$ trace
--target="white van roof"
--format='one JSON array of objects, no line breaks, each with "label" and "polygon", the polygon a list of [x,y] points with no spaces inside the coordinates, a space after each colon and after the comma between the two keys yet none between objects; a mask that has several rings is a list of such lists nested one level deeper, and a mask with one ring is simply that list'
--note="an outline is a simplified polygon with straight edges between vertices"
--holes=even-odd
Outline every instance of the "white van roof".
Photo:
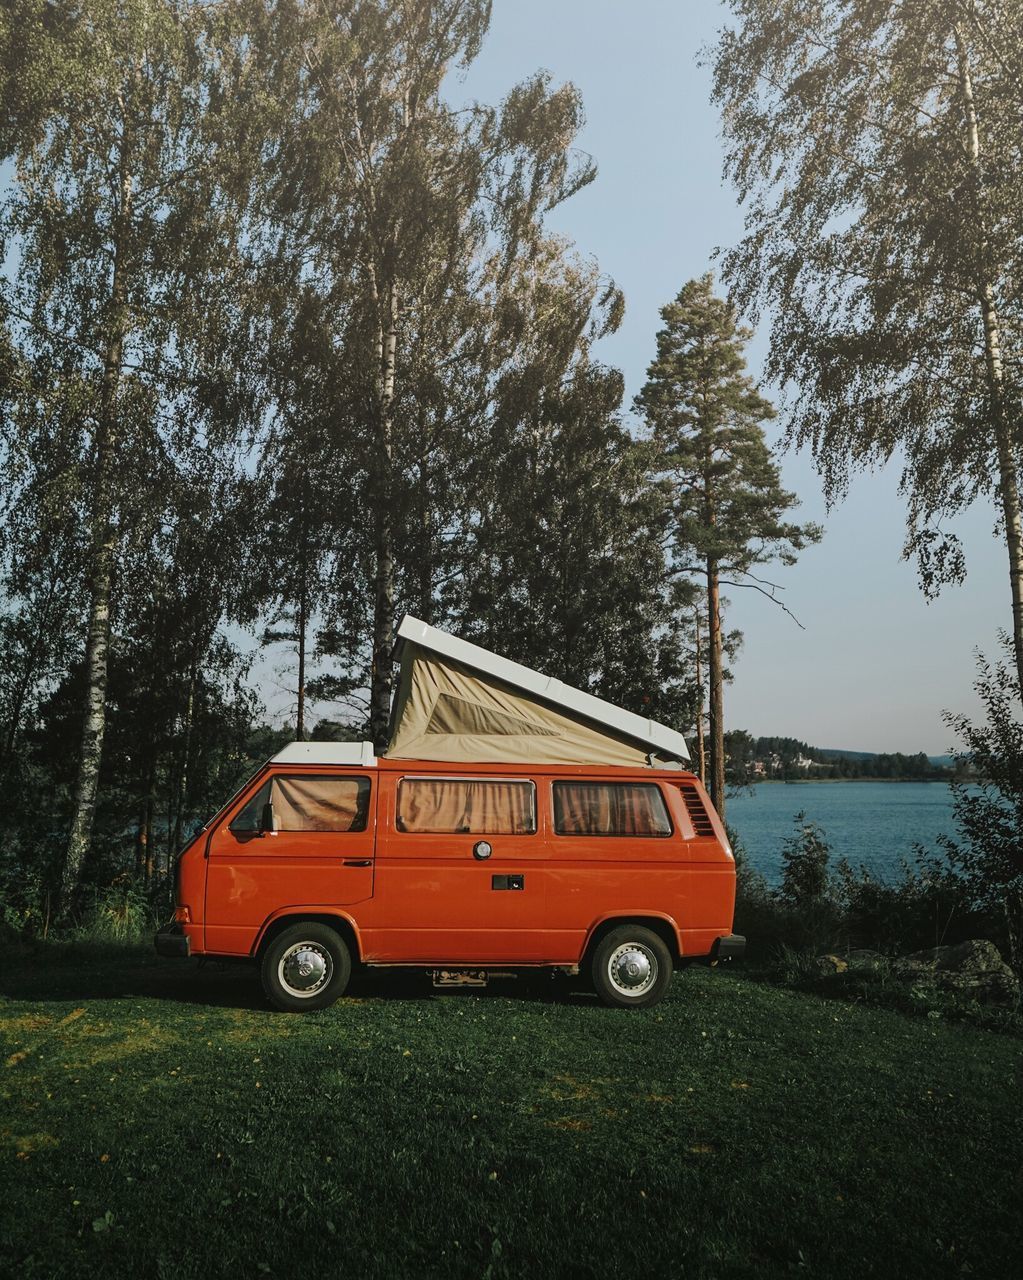
[{"label": "white van roof", "polygon": [[270,763],[282,763],[292,765],[339,765],[363,767],[375,767],[377,760],[372,742],[331,742],[297,741],[286,745],[271,759]]},{"label": "white van roof", "polygon": [[[589,761],[596,763],[643,763],[646,756],[662,765],[690,760],[683,734],[612,704],[406,615],[398,628],[398,652],[403,653],[402,674],[393,709],[393,736],[387,755],[434,758],[433,741],[439,758],[458,759],[460,755],[443,755],[446,750],[466,751],[466,758]],[[464,709],[466,727],[425,722],[434,716],[439,696]],[[473,718],[496,716],[515,721],[497,729],[473,728]],[[567,743],[567,755],[560,726],[578,724],[580,733],[589,735],[585,741]],[[559,723],[529,726],[530,703],[537,717],[544,715],[543,708],[551,708]],[[423,667],[419,681],[423,688],[417,704],[415,663]],[[515,703],[499,701],[501,686],[515,695]],[[531,728],[541,736],[507,736]],[[491,702],[487,707],[475,706],[476,698]],[[446,696],[440,684],[447,681],[452,685]],[[510,754],[518,747],[523,755]],[[466,669],[460,681],[458,669]]]}]

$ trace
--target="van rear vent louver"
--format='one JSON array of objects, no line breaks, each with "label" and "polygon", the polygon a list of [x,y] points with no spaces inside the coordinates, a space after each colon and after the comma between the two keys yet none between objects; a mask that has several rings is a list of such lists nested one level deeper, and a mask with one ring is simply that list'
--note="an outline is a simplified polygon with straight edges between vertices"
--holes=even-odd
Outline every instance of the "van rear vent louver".
[{"label": "van rear vent louver", "polygon": [[697,836],[713,837],[715,833],[713,825],[704,803],[695,787],[682,785],[680,789],[688,812]]}]

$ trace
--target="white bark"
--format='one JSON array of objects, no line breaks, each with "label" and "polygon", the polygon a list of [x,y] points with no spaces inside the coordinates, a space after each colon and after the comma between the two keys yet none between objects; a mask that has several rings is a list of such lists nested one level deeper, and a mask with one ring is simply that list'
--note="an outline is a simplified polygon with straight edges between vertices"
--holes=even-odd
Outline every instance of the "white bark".
[{"label": "white bark", "polygon": [[[1023,699],[1023,520],[1021,510],[1018,466],[1011,427],[1007,419],[1005,376],[1001,332],[995,289],[983,263],[977,283],[984,333],[985,360],[990,398],[999,477],[998,487],[1008,556],[1013,619],[1012,632],[1020,694]],[[960,85],[967,131],[966,147],[978,194],[983,192],[983,172],[981,160],[979,124],[968,55],[961,30],[955,30]],[[983,226],[983,209],[977,212]]]},{"label": "white bark", "polygon": [[92,507],[91,599],[86,642],[85,665],[86,689],[71,826],[61,875],[59,913],[63,915],[71,908],[91,839],[105,729],[111,596],[117,543],[113,514],[114,456],[118,440],[118,399],[122,372],[123,350],[128,321],[127,311],[126,260],[132,213],[132,186],[127,135],[122,135],[120,159],[120,202],[115,223],[113,276],[109,301],[105,356],[96,434],[96,476]]}]

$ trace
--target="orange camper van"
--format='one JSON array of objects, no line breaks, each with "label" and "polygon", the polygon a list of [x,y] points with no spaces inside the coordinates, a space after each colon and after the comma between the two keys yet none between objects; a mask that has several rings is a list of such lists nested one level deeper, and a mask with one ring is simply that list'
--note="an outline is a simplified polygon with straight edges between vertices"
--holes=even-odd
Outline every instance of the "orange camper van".
[{"label": "orange camper van", "polygon": [[160,955],[244,958],[258,963],[267,997],[279,1009],[298,1011],[326,1008],[344,992],[354,965],[420,967],[432,971],[436,985],[483,985],[490,969],[548,968],[588,973],[603,1002],[620,1007],[649,1007],[664,995],[675,967],[700,958],[711,962],[742,955],[746,940],[732,933],[736,867],[726,834],[698,778],[684,766],[688,753],[683,736],[406,616],[399,629],[400,672],[388,751],[377,758],[370,743],[293,742],[265,764],[186,846],[177,861],[175,918],[155,936]]}]

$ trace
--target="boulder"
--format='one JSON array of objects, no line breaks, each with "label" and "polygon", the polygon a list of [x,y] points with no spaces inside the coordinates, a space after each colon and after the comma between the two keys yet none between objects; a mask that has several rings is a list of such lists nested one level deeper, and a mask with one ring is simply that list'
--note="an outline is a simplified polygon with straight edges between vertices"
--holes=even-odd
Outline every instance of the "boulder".
[{"label": "boulder", "polygon": [[931,986],[983,1001],[993,1000],[1006,1001],[1019,1000],[1020,988],[1018,978],[1002,959],[997,947],[987,940],[972,940],[952,946],[937,947],[898,958],[892,962],[892,974],[917,986]]}]

